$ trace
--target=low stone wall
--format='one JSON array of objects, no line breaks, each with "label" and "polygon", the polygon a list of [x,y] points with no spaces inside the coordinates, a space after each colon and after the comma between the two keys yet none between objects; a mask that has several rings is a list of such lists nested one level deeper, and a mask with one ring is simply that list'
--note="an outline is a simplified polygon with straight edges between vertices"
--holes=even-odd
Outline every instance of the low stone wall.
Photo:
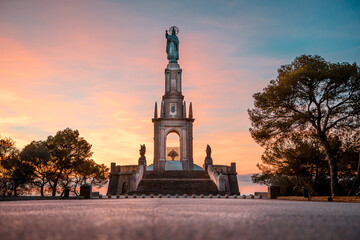
[{"label": "low stone wall", "polygon": [[146,166],[142,165],[140,165],[139,168],[138,172],[135,176],[135,187],[134,189],[130,189],[130,191],[136,191],[136,188],[137,190],[139,184],[143,177]]},{"label": "low stone wall", "polygon": [[231,166],[219,165],[207,165],[207,170],[210,177],[215,183],[218,188],[219,192],[223,193],[234,194],[240,194],[239,191],[236,172],[235,163],[232,163]]},{"label": "low stone wall", "polygon": [[112,163],[112,171],[110,176],[110,180],[107,193],[113,195],[126,193],[136,191],[137,188],[143,176],[145,170],[145,166],[143,165],[133,165],[119,166],[115,166],[115,163]]},{"label": "low stone wall", "polygon": [[219,175],[215,169],[214,169],[212,165],[208,165],[207,168],[208,173],[211,179],[213,180],[217,187],[220,193],[221,192],[225,192],[226,188],[226,183],[227,177],[224,175],[220,173]]},{"label": "low stone wall", "polygon": [[258,197],[261,196],[264,198],[267,198],[268,196],[268,192],[254,192],[254,195]]},{"label": "low stone wall", "polygon": [[130,173],[134,173],[139,171],[139,166],[137,165],[125,165],[119,166],[121,165],[117,166],[116,167],[116,171],[119,172],[126,173],[124,172]]}]

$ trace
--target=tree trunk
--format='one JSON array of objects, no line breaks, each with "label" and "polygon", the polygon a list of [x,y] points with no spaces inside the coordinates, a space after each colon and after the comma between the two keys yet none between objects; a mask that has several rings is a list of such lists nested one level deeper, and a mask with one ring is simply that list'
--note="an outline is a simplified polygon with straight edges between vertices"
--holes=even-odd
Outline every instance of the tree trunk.
[{"label": "tree trunk", "polygon": [[40,190],[42,198],[43,196],[44,198],[44,182],[42,182]]},{"label": "tree trunk", "polygon": [[59,180],[62,175],[62,173],[63,169],[61,168],[59,173],[58,173],[57,177],[54,182],[54,184],[52,190],[52,196],[56,196],[57,185]]},{"label": "tree trunk", "polygon": [[54,182],[52,189],[52,196],[56,196],[56,192],[58,180],[57,178]]},{"label": "tree trunk", "polygon": [[332,196],[338,196],[340,193],[340,191],[337,176],[338,172],[336,160],[333,153],[330,145],[325,134],[321,134],[320,137],[321,141],[325,148],[326,153],[328,160],[330,170],[331,190]]},{"label": "tree trunk", "polygon": [[355,179],[351,188],[348,194],[348,196],[354,195],[357,193],[355,192],[358,187],[359,187],[360,183],[360,151],[359,153],[359,157],[357,169],[357,173]]},{"label": "tree trunk", "polygon": [[77,191],[76,193],[78,182],[76,180],[74,188],[74,192],[76,195],[77,196],[78,196]]},{"label": "tree trunk", "polygon": [[74,189],[74,193],[78,198],[78,194],[76,190],[77,188],[78,183],[76,182]]},{"label": "tree trunk", "polygon": [[17,186],[18,185],[14,184],[13,193],[14,191],[14,195],[16,198],[17,194]]}]

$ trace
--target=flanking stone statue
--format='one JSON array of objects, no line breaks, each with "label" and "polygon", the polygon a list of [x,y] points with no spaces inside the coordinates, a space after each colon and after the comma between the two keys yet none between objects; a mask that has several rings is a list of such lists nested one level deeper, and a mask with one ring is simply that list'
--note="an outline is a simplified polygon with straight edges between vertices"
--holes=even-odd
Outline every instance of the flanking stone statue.
[{"label": "flanking stone statue", "polygon": [[211,157],[211,148],[208,144],[206,150],[206,155],[207,155],[205,159],[205,170],[207,170],[207,166],[209,165],[213,165],[213,161]]},{"label": "flanking stone statue", "polygon": [[211,148],[208,144],[206,150],[207,157],[211,157],[211,151],[212,153]]},{"label": "flanking stone statue", "polygon": [[140,145],[140,151],[139,149],[140,155],[140,159],[139,157],[138,163],[139,165],[143,165],[146,166],[146,159],[145,154],[146,152],[146,148],[145,144],[144,145]]},{"label": "flanking stone statue", "polygon": [[176,26],[172,26],[169,30],[170,34],[168,34],[168,30],[166,30],[166,34],[165,34],[167,41],[166,54],[167,52],[167,59],[168,59],[170,63],[177,63],[177,61],[179,58],[179,40],[177,36],[176,35],[178,34],[179,30]]}]

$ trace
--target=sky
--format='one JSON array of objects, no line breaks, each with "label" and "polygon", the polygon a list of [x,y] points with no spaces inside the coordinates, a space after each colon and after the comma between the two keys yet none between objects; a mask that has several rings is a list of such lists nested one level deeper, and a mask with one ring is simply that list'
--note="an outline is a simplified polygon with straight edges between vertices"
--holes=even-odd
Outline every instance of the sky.
[{"label": "sky", "polygon": [[164,92],[164,70],[167,64],[165,31],[175,24],[179,29],[180,51],[179,63],[183,71],[183,94],[187,103],[192,102],[194,117],[194,162],[202,167],[206,155],[205,150],[208,143],[211,147],[214,164],[227,164],[236,162],[241,194],[267,190],[264,186],[251,184],[250,176],[258,171],[256,164],[261,162],[262,148],[250,137],[249,130],[251,124],[246,110],[253,107],[253,94],[262,90],[277,74],[277,70],[281,65],[290,63],[294,58],[303,54],[318,55],[331,62],[360,62],[360,1],[211,1],[135,1],[96,0],[58,1],[34,1],[0,0],[0,136],[13,138],[20,149],[33,140],[44,140],[49,136],[68,127],[75,129],[92,145],[94,161],[110,166],[111,161],[121,165],[137,164],[140,144],[147,144],[146,156],[149,165],[153,160],[153,125],[152,120],[155,100],[159,103]]}]

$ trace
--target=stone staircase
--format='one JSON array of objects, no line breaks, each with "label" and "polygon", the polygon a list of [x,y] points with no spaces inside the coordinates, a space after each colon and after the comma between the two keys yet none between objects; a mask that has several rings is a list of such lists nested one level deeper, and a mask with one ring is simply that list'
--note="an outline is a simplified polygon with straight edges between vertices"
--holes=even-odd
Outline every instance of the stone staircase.
[{"label": "stone staircase", "polygon": [[172,194],[170,195],[179,194],[217,194],[218,190],[216,185],[210,178],[207,172],[203,171],[146,171],[137,189],[134,193],[139,194]]}]

